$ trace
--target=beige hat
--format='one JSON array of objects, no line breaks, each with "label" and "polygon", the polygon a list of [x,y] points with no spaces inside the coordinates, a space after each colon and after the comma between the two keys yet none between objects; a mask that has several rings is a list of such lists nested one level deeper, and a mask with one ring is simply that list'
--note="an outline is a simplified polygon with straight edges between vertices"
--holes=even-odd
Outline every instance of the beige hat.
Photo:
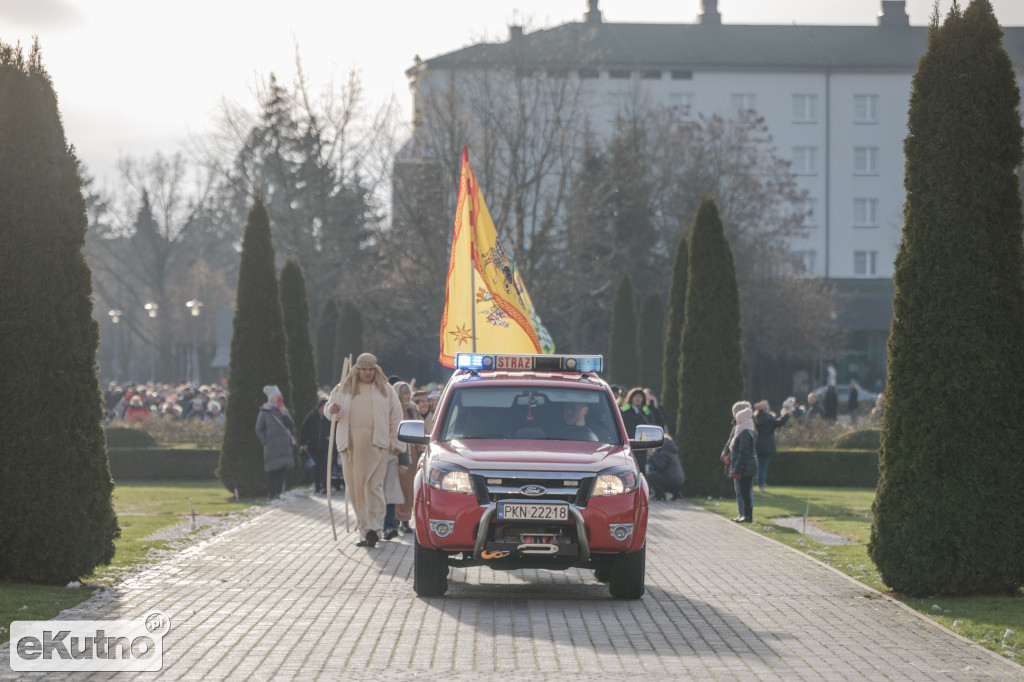
[{"label": "beige hat", "polygon": [[358,357],[355,363],[354,367],[358,369],[372,368],[379,369],[379,365],[377,363],[377,359],[372,353],[361,353]]}]

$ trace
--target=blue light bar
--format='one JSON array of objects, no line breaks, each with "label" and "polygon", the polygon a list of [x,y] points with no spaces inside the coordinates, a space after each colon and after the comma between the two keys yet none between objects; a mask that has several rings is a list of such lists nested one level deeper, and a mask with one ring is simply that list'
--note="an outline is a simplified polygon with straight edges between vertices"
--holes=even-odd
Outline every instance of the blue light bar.
[{"label": "blue light bar", "polygon": [[603,357],[599,355],[547,355],[473,354],[457,353],[455,360],[456,369],[473,371],[496,370],[518,371],[593,372],[603,372]]},{"label": "blue light bar", "polygon": [[494,360],[493,355],[474,354],[470,354],[456,353],[456,369],[479,370],[492,368]]}]

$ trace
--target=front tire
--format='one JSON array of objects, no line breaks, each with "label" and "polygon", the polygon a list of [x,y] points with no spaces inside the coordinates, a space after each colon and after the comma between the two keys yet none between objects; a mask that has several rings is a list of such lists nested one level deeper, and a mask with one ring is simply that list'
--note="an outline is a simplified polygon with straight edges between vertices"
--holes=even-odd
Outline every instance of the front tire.
[{"label": "front tire", "polygon": [[447,553],[422,546],[417,540],[414,544],[414,592],[421,597],[439,597],[444,595],[448,586],[448,576]]},{"label": "front tire", "polygon": [[613,559],[610,571],[609,589],[613,598],[634,600],[642,597],[645,591],[646,545],[637,552],[619,555]]}]

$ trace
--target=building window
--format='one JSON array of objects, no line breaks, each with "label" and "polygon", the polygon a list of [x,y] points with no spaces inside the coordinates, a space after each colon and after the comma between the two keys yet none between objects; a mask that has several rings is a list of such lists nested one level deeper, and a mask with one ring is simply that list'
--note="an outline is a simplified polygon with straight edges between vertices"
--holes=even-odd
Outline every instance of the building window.
[{"label": "building window", "polygon": [[609,71],[609,77],[613,79],[629,79],[633,73],[630,70],[618,69],[613,69]]},{"label": "building window", "polygon": [[659,70],[644,70],[641,75],[642,79],[661,79],[663,73]]},{"label": "building window", "polygon": [[815,273],[816,250],[806,250],[804,251],[797,251],[793,253],[793,274],[797,276],[813,276]]},{"label": "building window", "polygon": [[671,73],[671,78],[674,80],[692,80],[693,76],[693,71],[673,70]]},{"label": "building window", "polygon": [[854,106],[853,119],[854,123],[869,124],[873,124],[878,123],[878,95],[854,95]]},{"label": "building window", "polygon": [[686,116],[690,115],[694,99],[694,93],[669,93],[669,106],[678,111],[681,115]]},{"label": "building window", "polygon": [[731,110],[736,120],[747,120],[752,117],[756,107],[756,96],[753,94],[732,94],[730,100]]},{"label": "building window", "polygon": [[876,272],[877,251],[854,251],[854,276],[874,276]]},{"label": "building window", "polygon": [[792,95],[793,123],[817,123],[817,95]]},{"label": "building window", "polygon": [[854,147],[854,174],[859,175],[878,175],[877,165],[878,147]]},{"label": "building window", "polygon": [[818,226],[818,222],[816,213],[817,203],[817,199],[813,198],[808,198],[803,202],[802,211],[804,216],[803,221],[803,226],[813,228]]},{"label": "building window", "polygon": [[599,73],[598,69],[594,68],[580,68],[579,71],[579,79],[594,79],[599,78]]},{"label": "building window", "polygon": [[878,227],[877,214],[878,199],[856,198],[854,201],[854,227]]},{"label": "building window", "polygon": [[817,173],[816,160],[816,147],[793,147],[792,168],[794,173],[805,175],[812,175]]}]

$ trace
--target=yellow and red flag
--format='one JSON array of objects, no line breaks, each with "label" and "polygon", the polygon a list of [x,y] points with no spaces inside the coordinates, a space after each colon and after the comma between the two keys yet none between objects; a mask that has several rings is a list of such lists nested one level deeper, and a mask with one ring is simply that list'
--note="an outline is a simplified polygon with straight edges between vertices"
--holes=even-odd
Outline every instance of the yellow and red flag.
[{"label": "yellow and red flag", "polygon": [[449,368],[455,367],[455,354],[459,352],[530,354],[545,353],[531,317],[531,305],[513,264],[499,238],[468,160],[468,148],[464,147],[454,231],[446,285],[446,296],[441,328],[440,363]]}]

